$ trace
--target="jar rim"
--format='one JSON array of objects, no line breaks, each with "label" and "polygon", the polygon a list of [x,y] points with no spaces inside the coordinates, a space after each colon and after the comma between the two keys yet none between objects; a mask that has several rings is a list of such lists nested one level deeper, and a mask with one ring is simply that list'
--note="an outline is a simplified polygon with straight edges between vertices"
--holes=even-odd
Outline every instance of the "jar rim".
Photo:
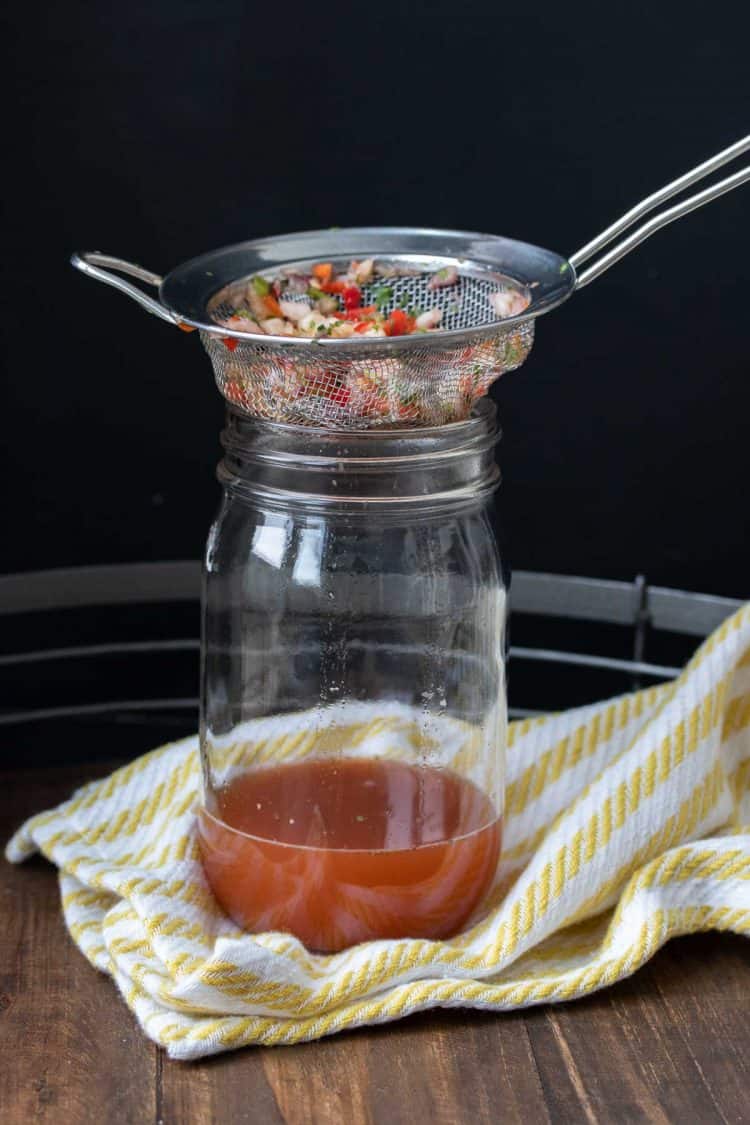
[{"label": "jar rim", "polygon": [[494,458],[494,448],[500,436],[494,402],[483,400],[468,419],[440,427],[378,431],[335,431],[253,419],[230,409],[221,438],[225,453],[218,476],[226,488],[271,504],[298,503],[322,508],[376,505],[382,510],[418,505],[423,508],[480,500],[498,486],[499,474]]}]

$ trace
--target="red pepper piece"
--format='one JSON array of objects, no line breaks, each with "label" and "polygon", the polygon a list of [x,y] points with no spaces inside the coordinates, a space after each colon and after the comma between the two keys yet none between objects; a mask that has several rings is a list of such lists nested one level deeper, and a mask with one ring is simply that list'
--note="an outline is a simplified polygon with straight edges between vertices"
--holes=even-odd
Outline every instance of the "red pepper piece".
[{"label": "red pepper piece", "polygon": [[325,293],[336,295],[343,293],[346,287],[345,282],[338,280],[337,281],[321,282],[318,287]]},{"label": "red pepper piece", "polygon": [[332,388],[327,392],[326,397],[332,402],[341,406],[346,406],[351,398],[351,390],[349,386],[340,385]]},{"label": "red pepper piece", "polygon": [[345,309],[354,309],[361,307],[361,291],[357,285],[348,285],[343,288],[342,294],[342,298]]},{"label": "red pepper piece", "polygon": [[225,347],[231,352],[235,350],[238,345],[238,339],[231,337],[223,337],[222,341]]}]

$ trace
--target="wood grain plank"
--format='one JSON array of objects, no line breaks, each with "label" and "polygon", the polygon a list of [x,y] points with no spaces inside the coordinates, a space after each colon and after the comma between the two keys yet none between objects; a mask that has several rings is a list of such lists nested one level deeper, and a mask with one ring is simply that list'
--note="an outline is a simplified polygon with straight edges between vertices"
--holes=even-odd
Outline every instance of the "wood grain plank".
[{"label": "wood grain plank", "polygon": [[492,1122],[548,1122],[549,1116],[522,1014],[491,1015],[475,1012],[453,1011],[427,1013],[399,1023],[363,1033],[370,1041],[370,1091],[374,1120],[379,1124],[421,1121],[450,1125]]},{"label": "wood grain plank", "polygon": [[285,1048],[264,1048],[259,1051],[264,1072],[287,1125],[338,1125],[343,1122],[370,1125],[374,1120],[368,1098],[368,1043],[366,1039],[359,1041],[355,1033],[311,1043]]},{"label": "wood grain plank", "polygon": [[[665,952],[634,976],[611,989],[570,1005],[529,1012],[528,1025],[552,1117],[556,1121],[576,1121],[575,1100],[579,1101],[578,1119],[593,1122],[645,1121],[667,1125],[677,1121],[716,1123],[727,1121],[713,1084],[709,1083],[685,1041],[680,1025],[672,1018],[657,987],[656,980]],[[712,939],[718,955],[708,973],[715,972],[724,959],[720,951],[721,938]],[[730,1120],[744,1120],[734,1115]]]},{"label": "wood grain plank", "polygon": [[260,1053],[256,1048],[247,1049],[194,1063],[176,1062],[161,1052],[160,1125],[239,1125],[246,1122],[255,1125],[283,1125],[286,1119],[266,1078]]},{"label": "wood grain plank", "polygon": [[368,1029],[314,1043],[285,1048],[249,1049],[238,1056],[186,1066],[165,1061],[162,1117],[165,1124],[246,1121],[292,1125],[396,1125],[426,1122],[432,1125],[480,1125],[501,1120],[505,1123],[550,1122],[522,1015],[499,1017],[453,1012],[421,1015],[387,1027]]},{"label": "wood grain plank", "polygon": [[[156,1106],[156,1052],[117,995],[112,982],[94,970],[76,949],[64,928],[54,867],[38,858],[16,868],[0,860],[0,1030],[0,1102],[3,1125],[26,1125],[31,1121],[52,1121],[75,1125],[154,1122]],[[4,841],[27,814],[59,802],[81,778],[80,771],[66,769],[0,778],[0,838]],[[108,772],[109,765],[89,774]]]},{"label": "wood grain plank", "polygon": [[664,1005],[666,1016],[682,1037],[722,1119],[729,1122],[750,1122],[750,942],[742,936],[706,934],[683,939],[669,944],[653,965],[652,978]]}]

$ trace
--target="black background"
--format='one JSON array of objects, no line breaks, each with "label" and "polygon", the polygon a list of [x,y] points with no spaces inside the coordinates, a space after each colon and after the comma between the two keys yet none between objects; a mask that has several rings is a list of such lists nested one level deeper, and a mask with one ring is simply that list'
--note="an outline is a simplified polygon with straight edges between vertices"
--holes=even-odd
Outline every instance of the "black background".
[{"label": "black background", "polygon": [[[162,272],[203,250],[262,234],[337,224],[410,223],[503,233],[570,253],[643,195],[749,130],[748,5],[629,4],[520,5],[438,2],[392,6],[251,5],[229,0],[122,4],[73,1],[12,8],[3,33],[4,73],[9,92],[6,126],[2,428],[5,484],[2,571],[86,563],[199,556],[218,495],[214,472],[223,410],[197,337],[184,336],[68,267],[67,256],[75,248],[99,248]],[[505,477],[497,508],[515,567],[628,578],[643,570],[651,581],[739,596],[747,593],[748,262],[747,187],[670,227],[538,325],[538,342],[527,365],[495,388],[505,434],[499,454]]]},{"label": "black background", "polygon": [[[264,234],[334,225],[403,223],[472,229],[517,237],[569,254],[644,195],[749,131],[750,111],[747,53],[750,25],[748,4],[592,3],[518,5],[479,3],[281,5],[199,0],[42,3],[9,8],[2,27],[2,73],[6,85],[3,194],[2,571],[139,560],[199,557],[219,495],[214,473],[223,408],[198,339],[175,331],[119,295],[76,274],[67,261],[73,249],[101,249],[162,272],[205,250]],[[539,324],[537,344],[526,366],[494,387],[505,433],[499,456],[505,477],[495,513],[514,567],[630,579],[642,571],[651,582],[739,597],[748,595],[747,421],[750,242],[748,186],[671,226]]]}]

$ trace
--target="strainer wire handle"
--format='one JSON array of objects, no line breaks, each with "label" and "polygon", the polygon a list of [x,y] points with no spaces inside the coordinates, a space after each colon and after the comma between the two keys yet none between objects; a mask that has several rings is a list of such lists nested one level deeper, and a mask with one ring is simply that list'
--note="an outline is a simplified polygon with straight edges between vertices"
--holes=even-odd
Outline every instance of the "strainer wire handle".
[{"label": "strainer wire handle", "polygon": [[[604,231],[571,256],[569,260],[576,269],[643,216],[666,200],[677,194],[750,149],[750,134],[663,187],[637,204]],[[639,227],[587,269],[578,274],[576,287],[581,288],[599,276],[653,233],[677,219],[750,180],[750,165],[658,214]]]},{"label": "strainer wire handle", "polygon": [[159,301],[145,293],[141,289],[108,270],[115,270],[136,278],[150,285],[157,287],[162,284],[162,277],[133,263],[95,251],[75,252],[71,257],[71,263],[85,274],[114,287],[129,296],[149,312],[174,325],[180,325],[177,317]]}]

